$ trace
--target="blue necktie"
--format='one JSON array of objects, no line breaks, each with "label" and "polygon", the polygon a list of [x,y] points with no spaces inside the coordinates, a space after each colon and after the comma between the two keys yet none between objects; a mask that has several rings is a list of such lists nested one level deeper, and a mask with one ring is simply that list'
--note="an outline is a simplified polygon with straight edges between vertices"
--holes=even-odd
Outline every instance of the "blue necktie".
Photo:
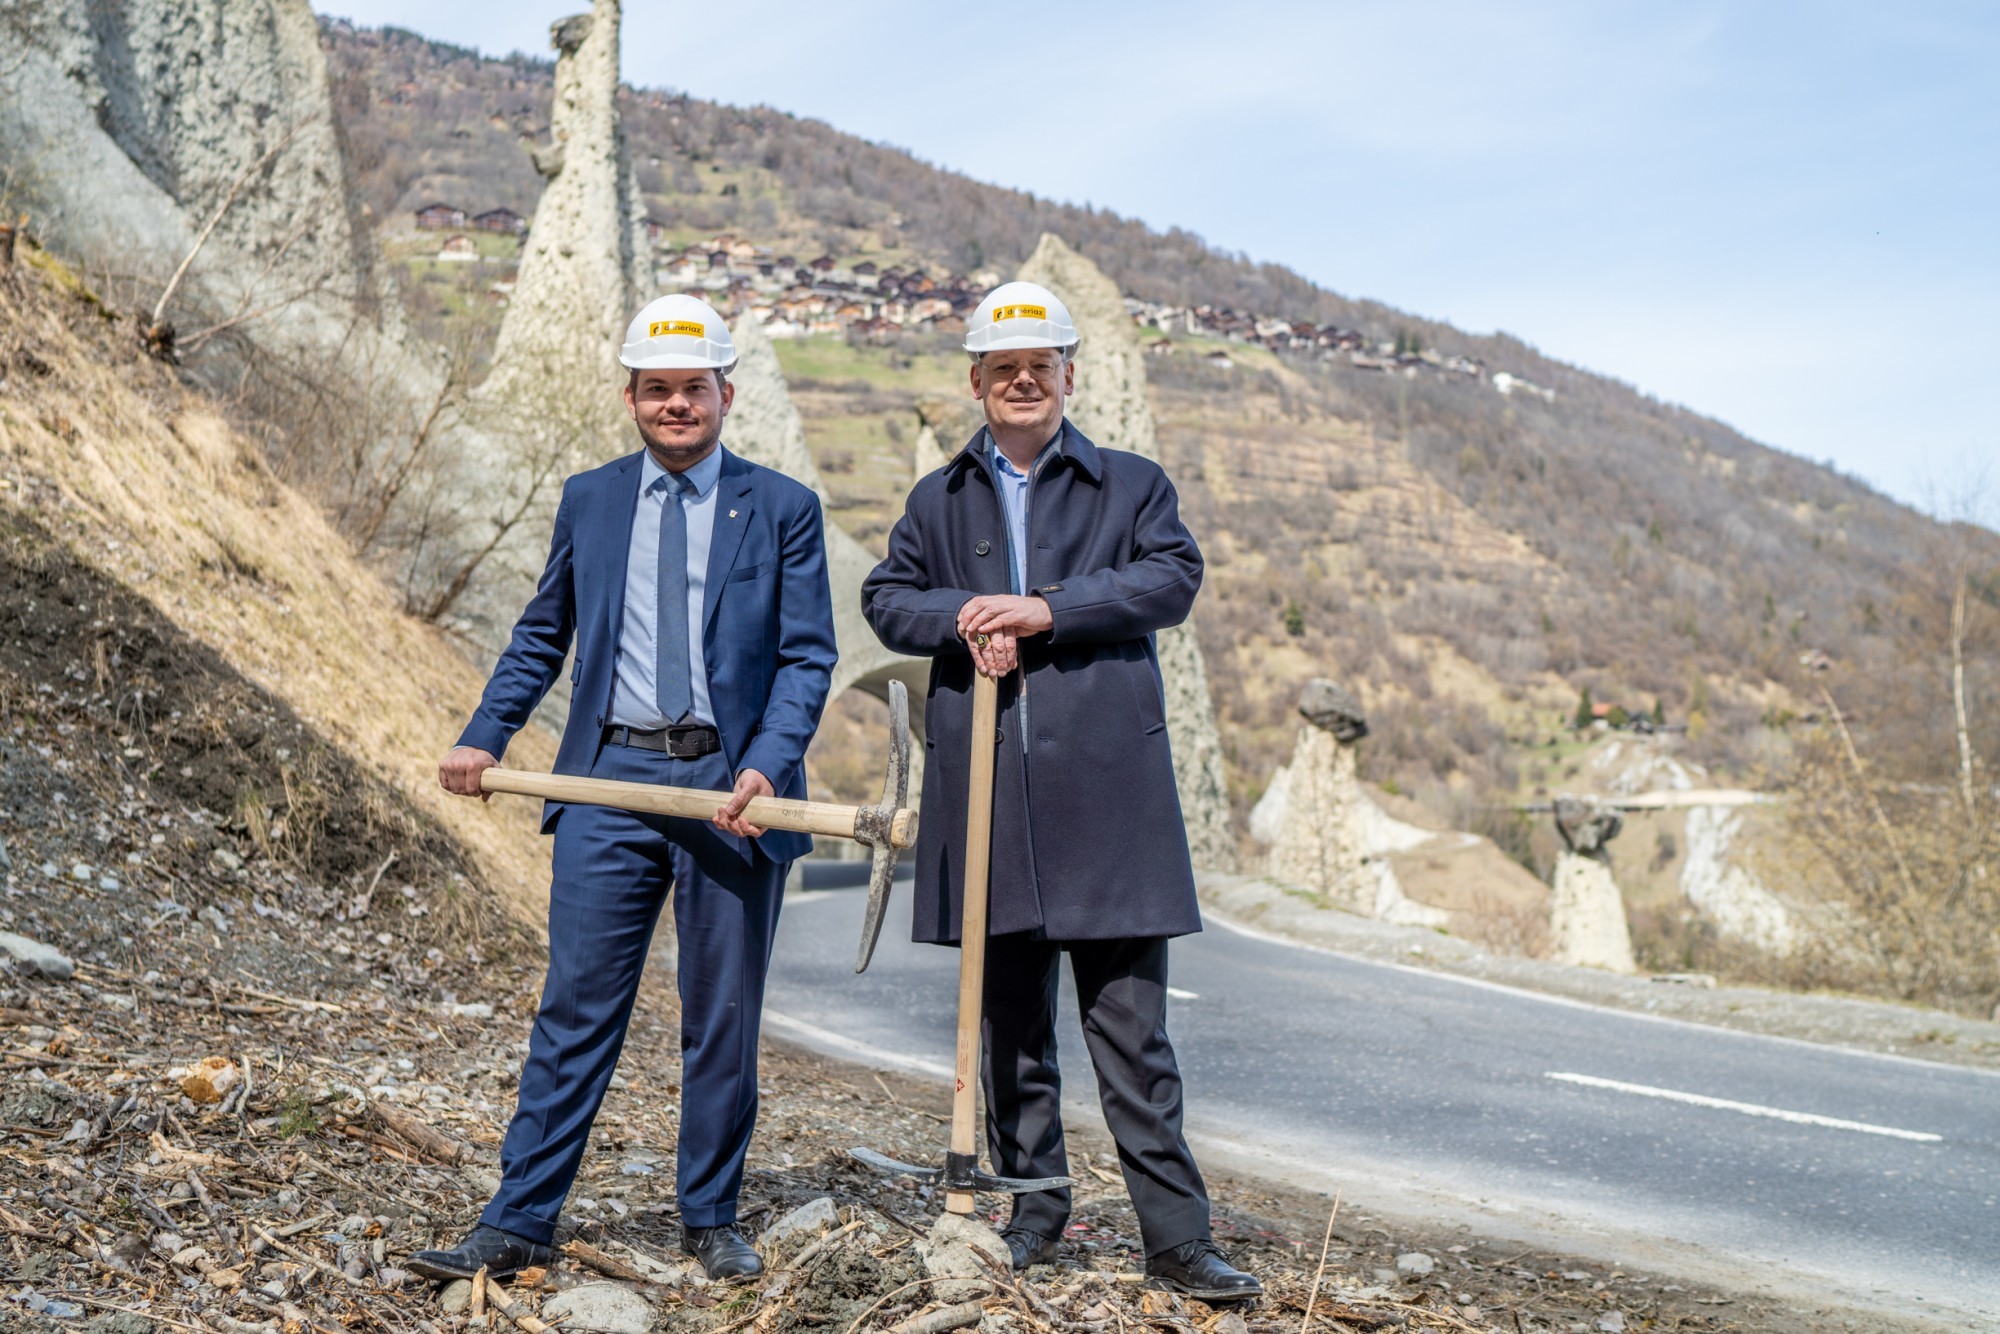
[{"label": "blue necktie", "polygon": [[668,722],[679,722],[692,708],[692,696],[690,675],[687,555],[686,478],[669,472],[660,481],[664,489],[658,548],[656,663],[657,703]]}]

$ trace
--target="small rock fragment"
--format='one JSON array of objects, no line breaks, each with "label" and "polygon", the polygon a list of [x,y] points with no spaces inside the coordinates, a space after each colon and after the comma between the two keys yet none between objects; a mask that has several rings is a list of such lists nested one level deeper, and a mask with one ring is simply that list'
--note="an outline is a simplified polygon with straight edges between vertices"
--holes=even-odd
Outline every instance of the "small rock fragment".
[{"label": "small rock fragment", "polygon": [[989,1276],[995,1272],[1008,1273],[1012,1258],[998,1234],[983,1221],[948,1213],[942,1215],[916,1247],[929,1277],[944,1280],[933,1284],[933,1296],[948,1304],[968,1301],[994,1290]]},{"label": "small rock fragment", "polygon": [[1399,1274],[1408,1277],[1422,1277],[1431,1274],[1436,1266],[1432,1257],[1422,1252],[1407,1252],[1396,1256],[1396,1268]]},{"label": "small rock fragment", "polygon": [[0,951],[28,970],[56,980],[66,980],[73,976],[75,965],[68,957],[41,942],[10,932],[0,932]]},{"label": "small rock fragment", "polygon": [[464,1313],[469,1307],[471,1299],[471,1284],[469,1280],[458,1279],[450,1282],[443,1288],[439,1296],[440,1309],[444,1314],[456,1316]]},{"label": "small rock fragment", "polygon": [[211,1104],[220,1102],[230,1089],[240,1082],[241,1073],[234,1062],[225,1057],[211,1056],[202,1059],[181,1081],[182,1092],[193,1102],[200,1104]]},{"label": "small rock fragment", "polygon": [[779,1219],[763,1232],[757,1245],[766,1265],[772,1268],[780,1267],[795,1254],[839,1223],[838,1211],[830,1197],[820,1197],[793,1210]]},{"label": "small rock fragment", "polygon": [[589,1282],[563,1292],[543,1304],[538,1316],[546,1323],[559,1325],[565,1331],[593,1331],[597,1334],[647,1334],[652,1325],[653,1309],[645,1300],[627,1288],[613,1282]]}]

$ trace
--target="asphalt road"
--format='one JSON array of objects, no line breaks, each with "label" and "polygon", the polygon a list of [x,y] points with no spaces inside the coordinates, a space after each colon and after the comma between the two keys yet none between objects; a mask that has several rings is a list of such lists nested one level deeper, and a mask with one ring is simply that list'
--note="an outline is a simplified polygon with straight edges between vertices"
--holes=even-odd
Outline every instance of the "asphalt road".
[{"label": "asphalt road", "polygon": [[[1171,1026],[1187,1086],[1190,1135],[1203,1157],[1303,1188],[1343,1191],[1361,1207],[1474,1225],[1573,1253],[1780,1292],[1788,1288],[2000,1330],[2000,1078],[1990,1073],[1660,1020],[1263,938],[1211,920],[1205,934],[1174,942]],[[767,1002],[768,1032],[862,1061],[947,1075],[952,1057],[957,951],[908,943],[908,890],[900,885],[873,966],[859,978],[851,971],[863,900],[855,891],[808,891],[787,900]],[[1079,1114],[1095,1101],[1066,979],[1064,1046]]]}]

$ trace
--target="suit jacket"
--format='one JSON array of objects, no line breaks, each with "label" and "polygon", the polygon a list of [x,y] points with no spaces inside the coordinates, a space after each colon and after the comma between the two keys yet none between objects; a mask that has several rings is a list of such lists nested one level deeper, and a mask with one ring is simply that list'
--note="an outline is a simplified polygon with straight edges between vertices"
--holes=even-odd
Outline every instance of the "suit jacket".
[{"label": "suit jacket", "polygon": [[[782,474],[723,450],[704,601],[703,653],[713,713],[731,774],[752,768],[766,775],[779,797],[805,797],[804,756],[823,710],[837,656],[820,506],[815,492]],[[459,743],[500,755],[553,684],[574,639],[571,705],[554,772],[588,775],[598,753],[610,704],[642,455],[636,452],[566,480],[556,517],[549,559],[536,593],[523,612]],[[773,829],[756,841],[769,858],[785,862],[810,851],[811,836]],[[551,801],[545,808],[542,831],[552,830],[562,806]]]},{"label": "suit jacket", "polygon": [[[1098,448],[1065,420],[1060,453],[1038,468],[1029,509],[1027,583],[1052,610],[1054,631],[1020,641],[1021,671],[999,682],[1001,744],[996,748],[988,929],[994,936],[1027,930],[1056,941],[1182,935],[1202,929],[1176,785],[1153,633],[1186,620],[1202,580],[1202,555],[1179,518],[1176,491],[1159,465],[1130,452]],[[959,940],[971,737],[972,659],[955,626],[959,609],[973,596],[1010,592],[1010,532],[989,464],[990,437],[983,428],[946,466],[918,482],[888,540],[887,555],[862,585],[863,611],[882,643],[899,653],[931,657],[922,810],[915,860],[914,939],[945,944]]]}]

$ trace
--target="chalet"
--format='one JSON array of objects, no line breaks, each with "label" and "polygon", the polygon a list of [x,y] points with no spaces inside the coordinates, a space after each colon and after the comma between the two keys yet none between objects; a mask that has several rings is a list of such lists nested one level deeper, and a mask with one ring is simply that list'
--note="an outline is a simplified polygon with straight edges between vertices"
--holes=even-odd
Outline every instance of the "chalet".
[{"label": "chalet", "polygon": [[711,273],[721,272],[727,269],[730,257],[727,251],[723,249],[713,249],[706,256],[706,263]]},{"label": "chalet", "polygon": [[513,210],[502,207],[484,211],[471,219],[471,226],[482,231],[522,236],[528,229],[528,220]]},{"label": "chalet", "polygon": [[467,219],[464,210],[447,203],[435,202],[418,209],[415,214],[416,227],[426,230],[446,230],[465,226]]},{"label": "chalet", "polygon": [[810,262],[809,268],[819,274],[830,274],[837,266],[837,260],[829,254],[824,254]]},{"label": "chalet", "polygon": [[667,229],[666,224],[654,218],[646,217],[643,222],[648,244],[655,247],[659,246],[665,238]]},{"label": "chalet", "polygon": [[661,268],[660,273],[671,283],[682,285],[690,284],[696,281],[699,271],[695,256],[691,253],[685,253],[670,261]]},{"label": "chalet", "polygon": [[1503,371],[1494,375],[1491,382],[1495,390],[1503,396],[1511,396],[1517,392],[1529,394],[1540,398],[1547,402],[1553,402],[1556,395],[1553,389],[1537,385],[1523,378],[1515,376],[1508,372]]},{"label": "chalet", "polygon": [[1235,363],[1226,350],[1218,348],[1212,350],[1205,354],[1204,360],[1208,365],[1224,368],[1232,367]]},{"label": "chalet", "polygon": [[879,273],[879,267],[871,261],[864,260],[853,266],[851,272],[858,277],[876,277]]},{"label": "chalet", "polygon": [[1145,350],[1149,355],[1160,356],[1172,356],[1175,350],[1175,345],[1173,339],[1169,337],[1161,337],[1146,344]]},{"label": "chalet", "polygon": [[436,257],[439,262],[478,262],[480,258],[476,245],[469,236],[461,234],[451,236],[445,242]]}]

